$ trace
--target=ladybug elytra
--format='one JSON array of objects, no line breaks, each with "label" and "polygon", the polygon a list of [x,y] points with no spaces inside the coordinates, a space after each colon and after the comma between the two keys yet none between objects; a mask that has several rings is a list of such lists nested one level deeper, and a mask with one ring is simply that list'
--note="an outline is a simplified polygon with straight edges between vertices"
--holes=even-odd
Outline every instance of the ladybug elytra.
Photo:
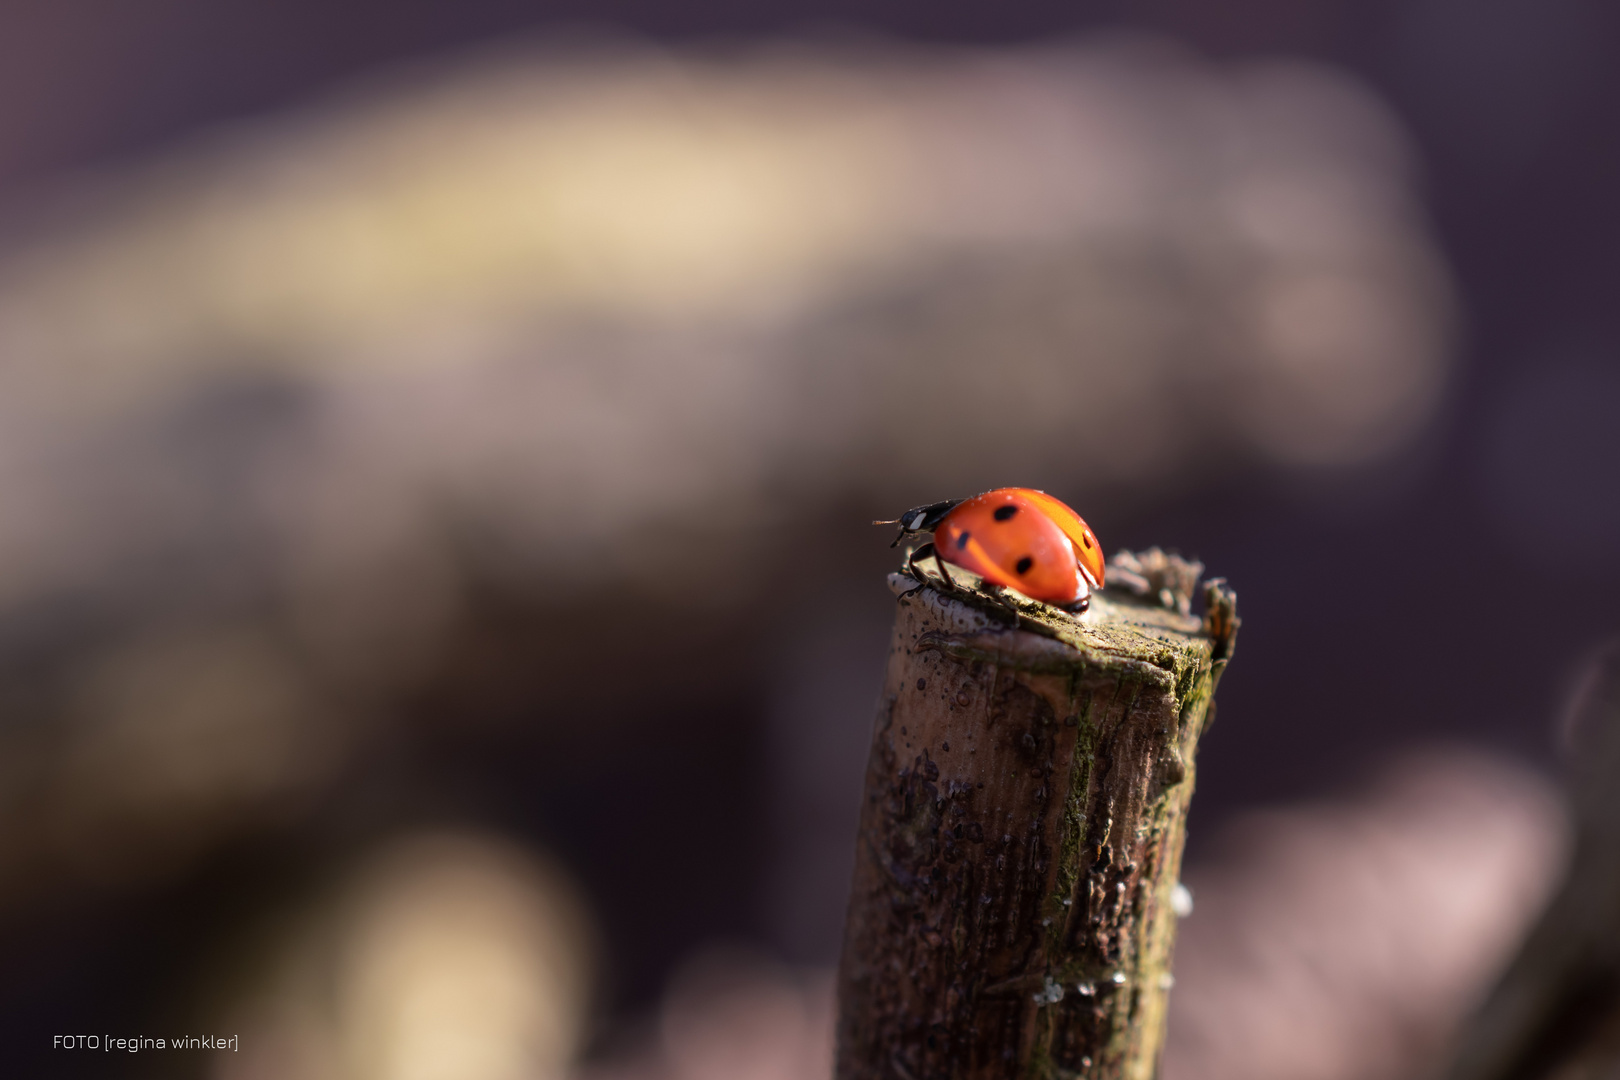
[{"label": "ladybug elytra", "polygon": [[1035,489],[1000,488],[967,499],[941,502],[913,508],[894,520],[873,523],[900,525],[894,544],[908,536],[931,531],[934,540],[912,551],[906,569],[921,581],[915,561],[933,556],[946,583],[954,588],[946,563],[966,569],[990,585],[1013,589],[1027,596],[1077,613],[1088,609],[1091,589],[1101,587],[1105,574],[1103,554],[1097,538],[1085,521],[1064,502]]}]

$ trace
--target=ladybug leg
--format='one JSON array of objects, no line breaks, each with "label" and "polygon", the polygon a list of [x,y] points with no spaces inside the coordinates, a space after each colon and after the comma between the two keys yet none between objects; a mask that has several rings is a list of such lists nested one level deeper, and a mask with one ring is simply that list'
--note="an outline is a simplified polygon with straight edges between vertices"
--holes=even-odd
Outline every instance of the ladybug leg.
[{"label": "ladybug leg", "polygon": [[944,560],[939,558],[935,546],[932,542],[927,542],[912,550],[908,556],[906,568],[908,575],[919,581],[920,585],[928,582],[927,574],[917,565],[919,559],[934,558],[939,576],[948,588],[955,590],[958,586],[946,568]]},{"label": "ladybug leg", "polygon": [[926,575],[917,564],[918,553],[924,549],[931,548],[932,544],[925,544],[920,548],[909,551],[903,572],[917,582],[916,587],[908,590],[896,599],[903,599],[912,595],[921,590],[927,583]]},{"label": "ladybug leg", "polygon": [[932,552],[932,544],[925,544],[908,552],[905,571],[908,575],[922,583],[926,580],[923,571],[916,565],[920,554],[924,558]]},{"label": "ladybug leg", "polygon": [[1089,589],[1085,594],[1070,603],[1057,605],[1060,609],[1072,614],[1081,614],[1089,610],[1091,599]]},{"label": "ladybug leg", "polygon": [[981,586],[979,592],[994,601],[998,606],[1016,616],[1019,610],[1008,597],[1006,587],[986,583]]},{"label": "ladybug leg", "polygon": [[930,554],[934,557],[937,571],[947,587],[953,591],[958,589],[958,585],[948,570],[946,561],[939,557],[934,545],[929,544]]},{"label": "ladybug leg", "polygon": [[919,582],[916,586],[897,595],[897,600],[903,600],[915,594],[925,587],[925,583]]},{"label": "ladybug leg", "polygon": [[949,589],[955,590],[959,587],[954,579],[948,571],[946,561],[940,558],[934,543],[929,542],[916,549],[912,554],[912,558],[934,558],[938,575]]}]

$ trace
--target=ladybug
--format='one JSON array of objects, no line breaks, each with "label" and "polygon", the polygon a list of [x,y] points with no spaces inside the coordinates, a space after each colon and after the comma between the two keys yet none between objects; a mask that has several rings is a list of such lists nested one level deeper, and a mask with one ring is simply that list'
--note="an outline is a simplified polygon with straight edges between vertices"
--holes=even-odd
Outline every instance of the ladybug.
[{"label": "ladybug", "polygon": [[1102,549],[1093,531],[1075,511],[1061,501],[1037,489],[1000,488],[967,499],[946,501],[913,508],[894,520],[873,523],[900,525],[893,547],[909,536],[931,531],[934,540],[913,550],[907,560],[907,572],[921,580],[916,560],[933,556],[946,585],[956,587],[945,564],[954,564],[979,576],[988,585],[1014,589],[1030,598],[1080,613],[1089,607],[1091,588],[1101,588],[1105,573]]}]

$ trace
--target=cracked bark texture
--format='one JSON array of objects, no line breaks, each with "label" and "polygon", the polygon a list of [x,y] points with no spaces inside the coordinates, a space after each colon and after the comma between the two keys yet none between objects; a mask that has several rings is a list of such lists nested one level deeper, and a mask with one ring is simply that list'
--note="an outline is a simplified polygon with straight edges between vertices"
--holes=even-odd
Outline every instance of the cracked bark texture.
[{"label": "cracked bark texture", "polygon": [[[1212,693],[1231,651],[1237,623],[1231,591],[1212,581],[1202,621],[1170,605],[1109,590],[1079,618],[1004,593],[1017,618],[979,594],[929,585],[900,598],[866,776],[858,849],[839,977],[838,1080],[1035,1077],[1148,1078],[1155,1074],[1166,1016],[1178,881],[1197,741],[1213,717]],[[895,574],[890,586],[901,593],[916,583]]]}]

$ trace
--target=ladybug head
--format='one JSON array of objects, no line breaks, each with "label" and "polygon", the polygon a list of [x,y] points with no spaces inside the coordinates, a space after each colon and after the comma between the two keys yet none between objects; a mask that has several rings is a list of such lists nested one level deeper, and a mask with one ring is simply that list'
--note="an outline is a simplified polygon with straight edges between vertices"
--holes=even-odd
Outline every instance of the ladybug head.
[{"label": "ladybug head", "polygon": [[909,509],[896,519],[873,521],[874,525],[899,524],[899,532],[890,547],[896,546],[906,535],[933,531],[948,514],[953,509],[963,501],[958,499],[939,502]]}]

